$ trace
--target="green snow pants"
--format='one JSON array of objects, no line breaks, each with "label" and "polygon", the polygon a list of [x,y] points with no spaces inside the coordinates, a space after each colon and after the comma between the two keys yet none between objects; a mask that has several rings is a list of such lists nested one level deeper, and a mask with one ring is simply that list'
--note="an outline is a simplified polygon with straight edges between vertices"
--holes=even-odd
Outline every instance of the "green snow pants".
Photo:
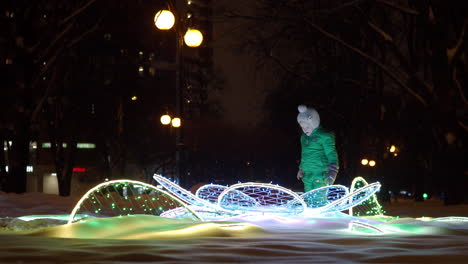
[{"label": "green snow pants", "polygon": [[[323,187],[328,185],[328,182],[323,181],[325,180],[324,173],[314,174],[309,172],[309,173],[304,172],[304,176],[303,176],[302,180],[304,184],[304,191],[305,193],[318,188]],[[322,191],[313,192],[305,197],[303,197],[308,207],[312,208],[316,208],[321,207],[328,204],[328,199],[327,195],[328,191],[327,189],[320,190]]]},{"label": "green snow pants", "polygon": [[323,180],[325,179],[324,173],[318,173],[304,172],[304,176],[302,177],[302,181],[304,184],[304,192],[307,192],[314,189],[326,186],[329,184]]}]

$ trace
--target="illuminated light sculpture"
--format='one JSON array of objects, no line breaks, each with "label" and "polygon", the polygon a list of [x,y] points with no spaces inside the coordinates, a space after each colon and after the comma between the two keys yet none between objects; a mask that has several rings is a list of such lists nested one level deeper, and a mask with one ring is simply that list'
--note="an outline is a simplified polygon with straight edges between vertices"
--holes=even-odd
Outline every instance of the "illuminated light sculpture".
[{"label": "illuminated light sculpture", "polygon": [[301,197],[306,203],[308,208],[319,208],[324,206],[332,202],[340,199],[344,197],[349,194],[348,188],[346,186],[338,185],[329,185],[331,186],[326,186],[315,189],[301,195]]},{"label": "illuminated light sculpture", "polygon": [[[337,185],[328,186],[316,189],[300,196],[291,190],[280,186],[266,183],[243,183],[230,186],[212,185],[202,186],[195,195],[160,175],[152,176],[167,192],[153,185],[131,180],[121,180],[107,181],[92,188],[78,201],[69,218],[68,223],[72,223],[82,219],[98,217],[110,217],[142,214],[173,218],[189,218],[203,221],[251,215],[269,215],[306,216],[347,210],[367,200],[380,189],[380,182],[368,184],[349,193],[345,186]],[[315,199],[320,200],[316,204]]]},{"label": "illuminated light sculpture", "polygon": [[220,207],[217,205],[209,202],[200,198],[166,178],[158,174],[154,174],[153,177],[162,187],[169,191],[169,192],[183,201],[193,210],[197,212],[199,216],[205,220],[209,219],[229,216],[233,215],[233,213]]},{"label": "illuminated light sculpture", "polygon": [[320,208],[320,212],[322,213],[335,212],[347,210],[351,208],[360,204],[368,199],[380,189],[381,185],[377,182],[369,184],[352,192],[345,196],[326,205]]},{"label": "illuminated light sculpture", "polygon": [[183,216],[198,220],[202,218],[194,211],[188,207],[180,200],[176,197],[152,185],[136,181],[128,180],[115,180],[102,183],[90,189],[77,203],[72,211],[68,220],[68,224],[84,219],[98,217],[110,217],[131,215],[142,214],[159,216],[167,211],[182,207],[187,211]]},{"label": "illuminated light sculpture", "polygon": [[202,207],[210,207],[214,209],[216,209],[223,210],[220,208],[216,205],[212,204],[205,200],[199,198],[193,194],[175,183],[164,177],[160,175],[154,173],[153,178],[153,179],[157,181],[160,185],[166,189],[171,193],[188,204],[197,206]]},{"label": "illuminated light sculpture", "polygon": [[195,196],[214,204],[217,204],[219,195],[228,187],[226,186],[215,184],[206,184],[197,189]]},{"label": "illuminated light sculpture", "polygon": [[248,182],[233,185],[223,191],[218,198],[218,204],[220,207],[238,212],[250,212],[252,211],[264,213],[277,213],[298,214],[304,211],[307,205],[301,197],[293,191],[277,185],[262,183],[257,183]]},{"label": "illuminated light sculpture", "polygon": [[[370,196],[371,197],[359,205],[349,209],[349,215],[356,216],[381,216],[385,213],[382,207],[378,201],[376,194],[375,193]],[[357,176],[359,177],[354,178],[352,182],[350,187],[350,191],[353,192],[360,188],[368,185],[367,181],[363,177]]]}]

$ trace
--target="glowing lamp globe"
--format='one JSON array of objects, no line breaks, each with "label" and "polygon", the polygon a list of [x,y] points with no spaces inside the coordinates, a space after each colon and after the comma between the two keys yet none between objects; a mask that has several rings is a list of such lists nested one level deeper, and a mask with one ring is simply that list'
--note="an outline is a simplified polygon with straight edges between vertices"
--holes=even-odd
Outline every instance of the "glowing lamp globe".
[{"label": "glowing lamp globe", "polygon": [[369,166],[374,167],[376,164],[377,163],[373,160],[370,160],[369,162]]},{"label": "glowing lamp globe", "polygon": [[200,46],[203,40],[203,36],[202,34],[199,30],[195,29],[188,29],[184,36],[184,41],[187,46],[192,47],[196,47]]},{"label": "glowing lamp globe", "polygon": [[396,151],[396,147],[393,145],[392,144],[389,151],[393,153],[394,152]]},{"label": "glowing lamp globe", "polygon": [[366,159],[362,159],[361,162],[361,164],[365,166],[366,165],[370,162]]},{"label": "glowing lamp globe", "polygon": [[167,125],[171,123],[171,117],[168,115],[162,115],[160,119],[160,120],[163,125]]},{"label": "glowing lamp globe", "polygon": [[177,117],[175,118],[173,118],[172,121],[172,126],[177,128],[178,127],[182,126],[181,125],[181,119]]},{"label": "glowing lamp globe", "polygon": [[157,12],[154,18],[154,21],[157,28],[161,30],[168,30],[172,28],[175,22],[175,18],[171,11],[167,10],[161,10]]}]

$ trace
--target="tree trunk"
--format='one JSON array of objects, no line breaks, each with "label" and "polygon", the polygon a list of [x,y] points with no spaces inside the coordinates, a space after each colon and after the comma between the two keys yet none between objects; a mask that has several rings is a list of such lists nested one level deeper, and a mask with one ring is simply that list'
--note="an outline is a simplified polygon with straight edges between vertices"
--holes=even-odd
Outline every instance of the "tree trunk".
[{"label": "tree trunk", "polygon": [[29,142],[28,123],[24,117],[18,116],[17,123],[15,126],[16,131],[14,133],[9,158],[9,170],[7,174],[5,185],[5,191],[8,192],[22,193],[26,192],[27,180],[27,173],[26,168],[28,164],[29,160]]},{"label": "tree trunk", "polygon": [[[60,151],[56,153],[56,168],[58,180],[59,194],[61,196],[69,196],[71,193],[71,181],[73,173],[73,166],[74,168],[77,140],[72,140],[67,143],[67,148],[62,149],[64,146],[58,146],[56,150]],[[57,144],[63,144],[61,142]]]}]

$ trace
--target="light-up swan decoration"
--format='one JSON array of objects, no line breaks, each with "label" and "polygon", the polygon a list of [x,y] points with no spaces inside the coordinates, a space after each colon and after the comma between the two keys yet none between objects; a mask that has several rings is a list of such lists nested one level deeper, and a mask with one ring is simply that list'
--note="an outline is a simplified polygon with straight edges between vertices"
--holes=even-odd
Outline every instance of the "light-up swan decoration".
[{"label": "light-up swan decoration", "polygon": [[109,217],[130,215],[143,214],[159,216],[163,215],[165,212],[176,209],[185,211],[184,216],[192,219],[201,220],[201,217],[176,197],[152,185],[137,181],[127,180],[114,180],[102,183],[90,189],[77,203],[70,215],[68,223],[72,223],[82,219],[97,217]]}]

